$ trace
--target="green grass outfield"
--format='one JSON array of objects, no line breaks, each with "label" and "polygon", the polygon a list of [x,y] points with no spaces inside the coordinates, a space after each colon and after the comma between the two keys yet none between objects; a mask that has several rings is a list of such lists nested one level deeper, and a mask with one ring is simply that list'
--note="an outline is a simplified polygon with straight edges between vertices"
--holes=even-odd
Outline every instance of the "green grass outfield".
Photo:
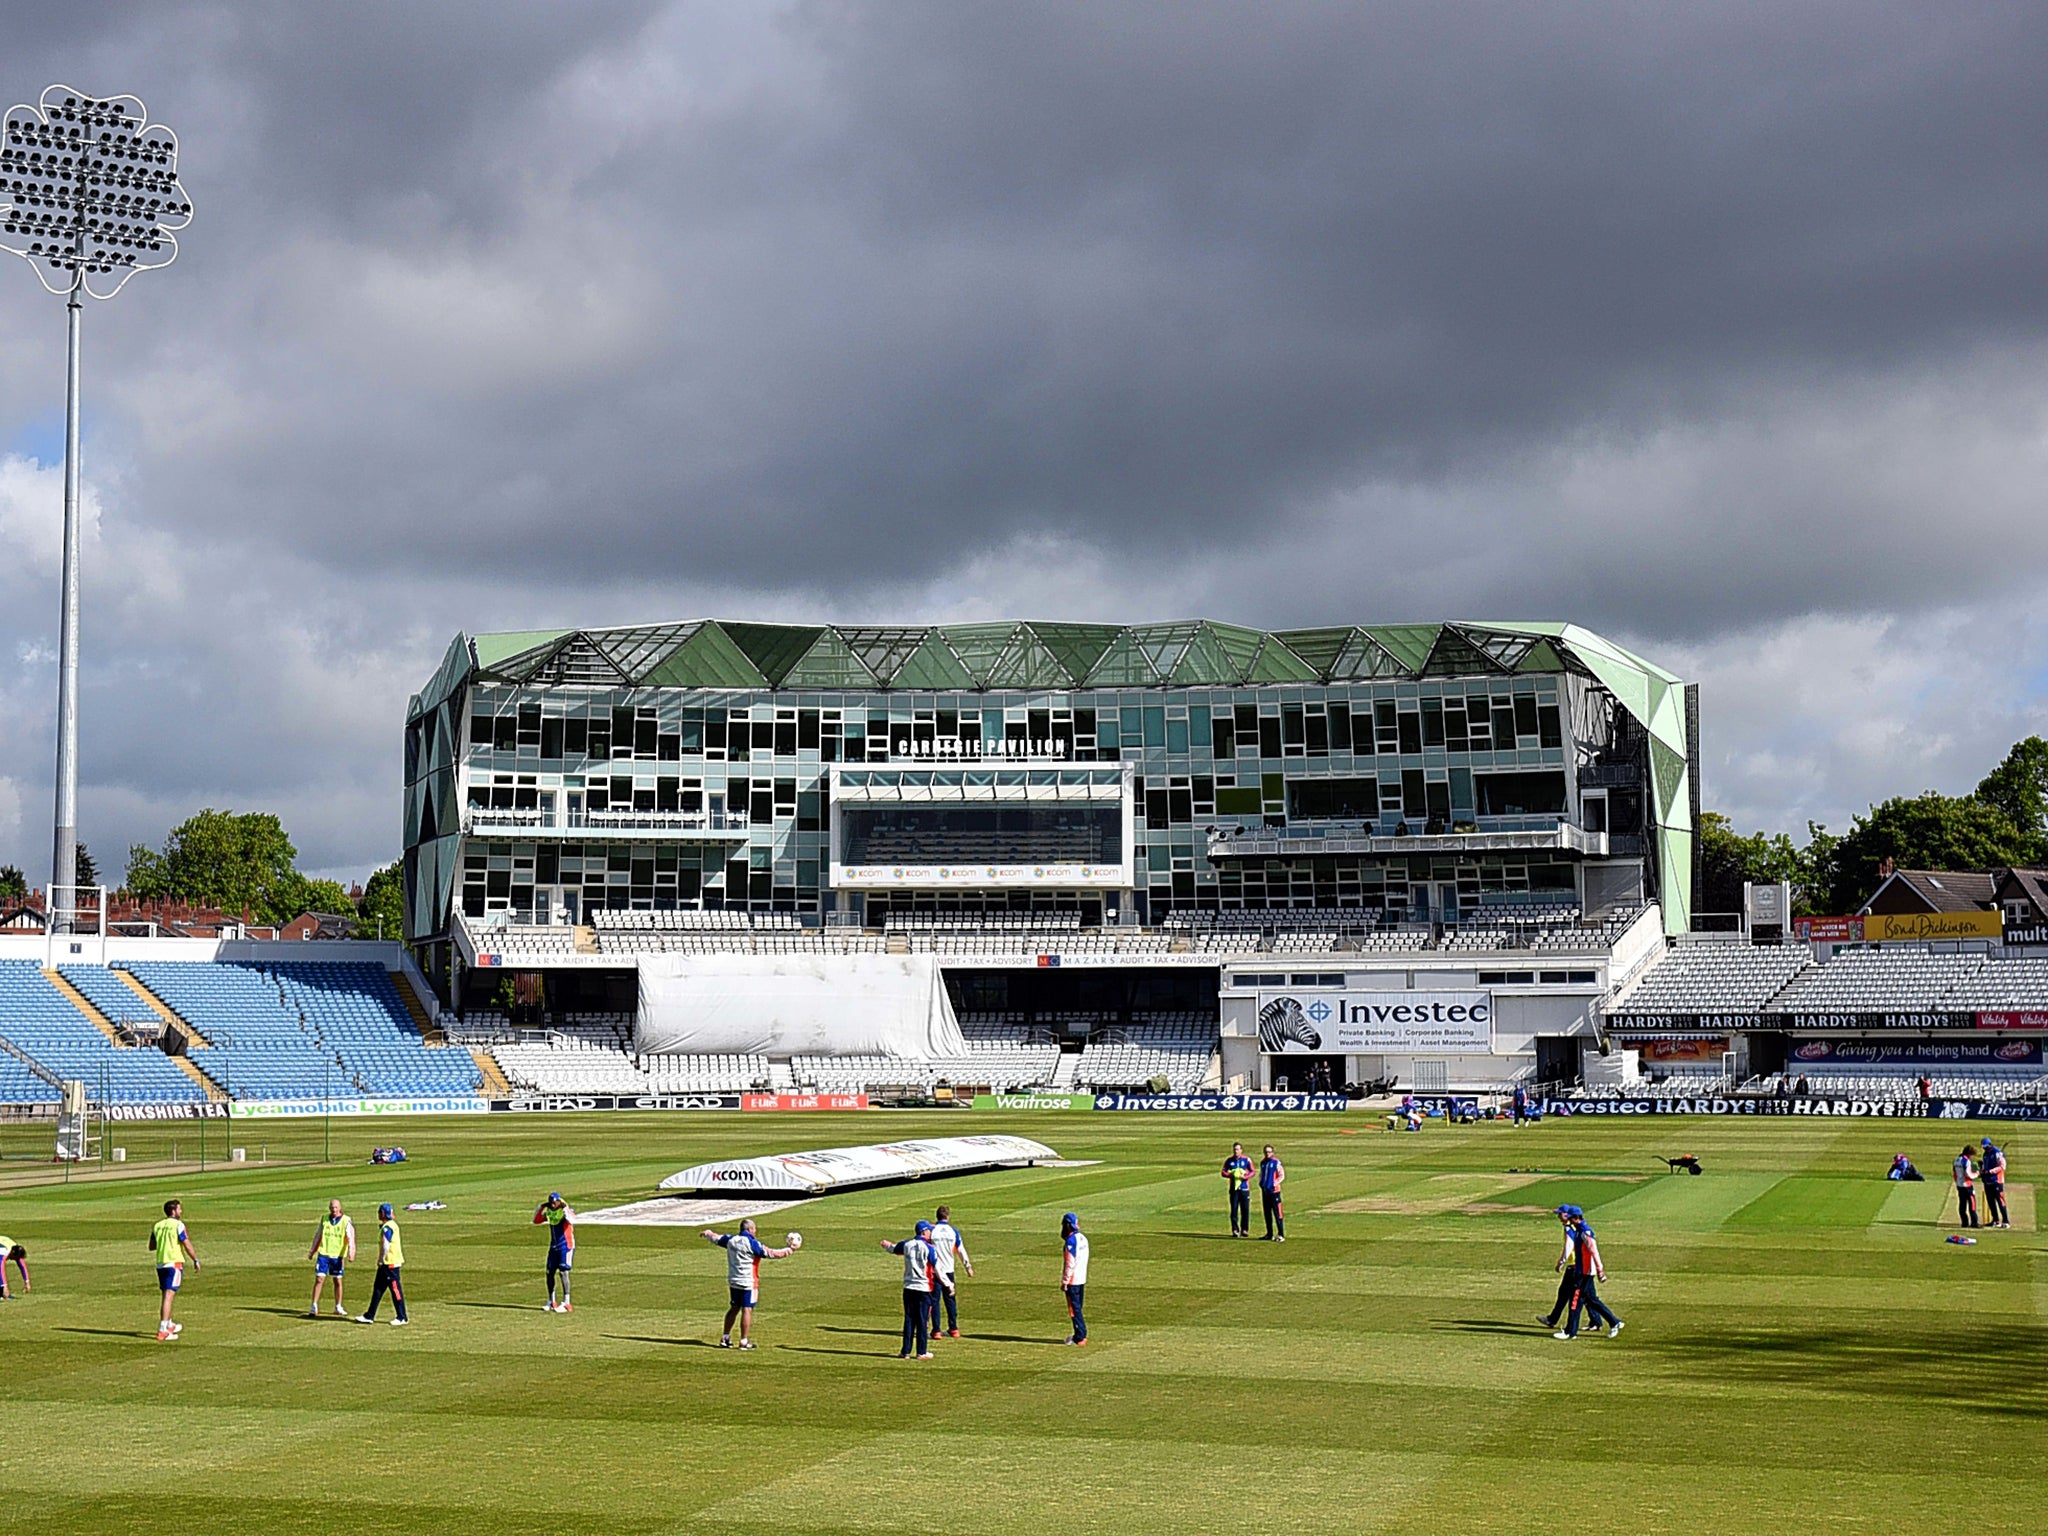
[{"label": "green grass outfield", "polygon": [[[1999,1127],[2014,1163],[2016,1228],[1964,1250],[1942,1242],[1946,1165],[1973,1126],[1903,1121],[1586,1121],[1384,1134],[1364,1115],[982,1114],[509,1116],[337,1127],[331,1167],[273,1165],[0,1191],[0,1230],[31,1247],[35,1294],[0,1308],[0,1526],[10,1532],[495,1533],[1119,1532],[1454,1531],[2036,1531],[2048,1523],[2048,1248],[2035,1228],[2032,1175],[2048,1168],[2048,1127]],[[528,1218],[551,1187],[585,1210],[644,1196],[676,1167],[717,1156],[990,1129],[1019,1130],[1098,1166],[1006,1172],[841,1196],[761,1220],[764,1237],[801,1226],[808,1246],[768,1269],[755,1353],[716,1351],[724,1259],[690,1231],[587,1225],[580,1234],[574,1316],[540,1311],[544,1240]],[[310,1229],[330,1193],[344,1197],[367,1238],[378,1200],[445,1199],[447,1212],[404,1216],[411,1329],[306,1321]],[[925,1365],[895,1360],[900,1263],[876,1248],[945,1199],[980,1271],[963,1289],[965,1338]],[[1594,1216],[1625,1334],[1556,1344],[1534,1319],[1551,1301],[1560,1201]],[[1218,1167],[1231,1139],[1277,1142],[1290,1167],[1288,1244],[1229,1241]],[[166,1195],[179,1193],[205,1270],[187,1282],[182,1341],[158,1345],[146,1232]],[[1068,1350],[1057,1280],[1057,1217],[1071,1207],[1093,1237],[1089,1349]],[[1931,1182],[1899,1187],[1881,1178],[1894,1150],[1910,1151]],[[390,1170],[360,1163],[374,1140],[403,1140],[415,1160]],[[1702,1157],[1705,1177],[1664,1174],[1654,1154]],[[349,1279],[351,1311],[366,1301],[374,1243]]]}]

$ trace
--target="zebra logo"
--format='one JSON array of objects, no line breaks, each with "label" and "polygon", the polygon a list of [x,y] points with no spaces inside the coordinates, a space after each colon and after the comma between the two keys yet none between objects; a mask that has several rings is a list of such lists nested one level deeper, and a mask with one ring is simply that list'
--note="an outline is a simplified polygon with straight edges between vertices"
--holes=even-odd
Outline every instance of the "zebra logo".
[{"label": "zebra logo", "polygon": [[1259,1013],[1259,1031],[1262,1048],[1266,1053],[1282,1053],[1295,1045],[1311,1052],[1321,1047],[1321,1036],[1309,1022],[1300,1003],[1294,997],[1281,997],[1267,1004]]}]

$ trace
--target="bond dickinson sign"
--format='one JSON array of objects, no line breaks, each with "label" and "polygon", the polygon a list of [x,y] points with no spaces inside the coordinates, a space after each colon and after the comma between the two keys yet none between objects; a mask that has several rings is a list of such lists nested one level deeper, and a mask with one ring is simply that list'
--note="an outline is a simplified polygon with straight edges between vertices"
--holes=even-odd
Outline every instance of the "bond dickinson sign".
[{"label": "bond dickinson sign", "polygon": [[1370,1053],[1492,1054],[1492,994],[1484,991],[1335,991],[1258,993],[1258,1019],[1261,1048],[1265,1053],[1294,1055]]}]

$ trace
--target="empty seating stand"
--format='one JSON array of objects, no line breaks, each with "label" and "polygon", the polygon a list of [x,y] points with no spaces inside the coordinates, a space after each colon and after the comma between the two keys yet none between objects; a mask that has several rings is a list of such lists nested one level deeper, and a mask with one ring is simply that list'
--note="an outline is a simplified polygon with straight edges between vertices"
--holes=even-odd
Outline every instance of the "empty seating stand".
[{"label": "empty seating stand", "polygon": [[[119,1047],[31,962],[0,962],[0,1034],[55,1077],[81,1081],[92,1096],[115,1104],[177,1104],[204,1100],[205,1090],[156,1047]],[[60,1095],[11,1054],[0,1053],[0,1103],[48,1103]],[[137,1013],[147,1011],[133,993],[126,996]]]},{"label": "empty seating stand", "polygon": [[1709,942],[1683,944],[1667,951],[1610,1012],[1617,1015],[1688,1015],[1755,1012],[1760,1009],[1813,962],[1804,947],[1762,948],[1744,944]]},{"label": "empty seating stand", "polygon": [[282,962],[263,965],[214,962],[135,962],[124,966],[204,1037],[189,1053],[207,1076],[241,1099],[318,1097],[329,1092],[387,1097],[470,1095],[479,1089],[482,1077],[466,1051],[427,1049],[390,976],[380,965],[342,962]]}]

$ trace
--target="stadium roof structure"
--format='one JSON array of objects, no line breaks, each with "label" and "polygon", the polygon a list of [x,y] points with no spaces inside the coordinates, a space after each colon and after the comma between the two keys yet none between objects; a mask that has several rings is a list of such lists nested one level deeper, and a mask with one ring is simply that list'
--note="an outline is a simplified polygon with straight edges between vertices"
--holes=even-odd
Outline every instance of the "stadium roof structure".
[{"label": "stadium roof structure", "polygon": [[1648,720],[1677,677],[1588,631],[1568,624],[1466,622],[1324,627],[1270,632],[1207,620],[1132,625],[1020,622],[909,626],[798,625],[698,620],[671,624],[475,635],[464,644],[469,677],[476,682],[725,689],[979,690],[1261,685],[1585,670]]}]

